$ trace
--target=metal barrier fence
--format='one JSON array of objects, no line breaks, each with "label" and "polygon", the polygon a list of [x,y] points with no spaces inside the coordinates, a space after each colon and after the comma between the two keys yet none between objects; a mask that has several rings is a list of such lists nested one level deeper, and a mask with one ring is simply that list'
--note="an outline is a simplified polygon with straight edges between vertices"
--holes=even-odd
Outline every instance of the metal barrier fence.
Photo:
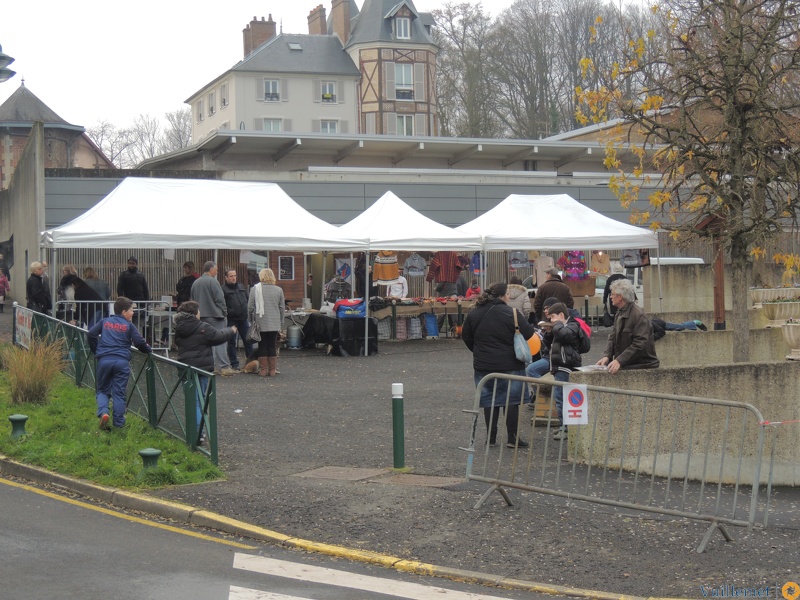
[{"label": "metal barrier fence", "polygon": [[[127,411],[137,415],[153,426],[185,442],[192,448],[208,456],[214,464],[218,464],[217,416],[216,405],[216,380],[214,375],[155,354],[144,354],[132,348],[131,373],[126,394]],[[14,304],[13,343],[27,348],[31,339],[63,340],[65,374],[74,379],[76,385],[96,389],[96,361],[89,348],[87,331],[57,319]],[[201,433],[205,434],[206,446],[200,446]],[[198,416],[198,404],[202,406]]]},{"label": "metal barrier fence", "polygon": [[[744,526],[767,525],[777,428],[770,428],[753,405],[721,400],[587,386],[588,425],[568,425],[568,439],[555,440],[550,434],[555,431],[552,398],[544,408],[548,418],[538,419],[521,405],[517,439],[529,441],[529,447],[490,447],[488,435],[477,449],[475,445],[483,410],[479,407],[481,389],[486,385],[493,391],[493,402],[507,412],[512,404],[512,384],[498,397],[498,380],[522,381],[520,400],[527,400],[528,388],[570,385],[557,382],[503,374],[490,374],[479,381],[472,410],[472,423],[467,464],[467,479],[486,483],[490,486],[475,505],[476,510],[496,491],[511,505],[507,487],[618,507],[706,521],[711,523],[696,552],[703,552],[715,529],[731,542],[725,524]],[[772,437],[772,456],[764,456],[765,434]]]}]

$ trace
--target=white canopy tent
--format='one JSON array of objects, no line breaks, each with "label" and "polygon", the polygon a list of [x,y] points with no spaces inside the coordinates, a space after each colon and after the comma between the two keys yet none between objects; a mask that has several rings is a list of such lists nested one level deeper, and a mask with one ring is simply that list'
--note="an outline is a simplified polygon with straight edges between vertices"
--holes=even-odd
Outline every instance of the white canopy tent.
[{"label": "white canopy tent", "polygon": [[[370,250],[423,250],[427,251],[450,250],[478,250],[482,247],[480,235],[463,233],[436,222],[416,211],[392,192],[388,191],[361,214],[339,228],[345,236],[355,236],[362,232],[368,236],[367,265]],[[365,340],[368,338],[368,324],[365,322]],[[367,315],[369,316],[368,298],[365,298]],[[365,355],[369,344],[365,341]]]},{"label": "white canopy tent", "polygon": [[577,248],[606,249],[625,249],[658,248],[658,238],[655,232],[611,219],[580,203],[566,194],[554,195],[511,195],[495,207],[479,217],[457,228],[461,233],[481,236],[484,250],[569,250]]},{"label": "white canopy tent", "polygon": [[[611,219],[580,203],[567,194],[553,195],[511,195],[486,213],[455,229],[464,233],[481,235],[484,251],[495,250],[557,250],[590,249],[606,250],[641,249],[658,249],[658,236],[655,232]],[[659,289],[661,286],[661,276],[659,267]]]},{"label": "white canopy tent", "polygon": [[[62,226],[42,233],[41,246],[52,248],[131,248],[142,247],[176,249],[194,249],[201,248],[300,251],[341,251],[364,250],[368,247],[365,235],[348,235],[302,208],[275,183],[204,180],[126,178],[97,205],[79,217]],[[227,220],[219,219],[220,215],[236,216]]]}]

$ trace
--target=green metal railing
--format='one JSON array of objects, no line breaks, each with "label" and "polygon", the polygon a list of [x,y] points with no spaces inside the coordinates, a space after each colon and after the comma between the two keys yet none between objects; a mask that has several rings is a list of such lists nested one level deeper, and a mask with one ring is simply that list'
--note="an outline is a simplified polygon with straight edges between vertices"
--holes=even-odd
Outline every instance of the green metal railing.
[{"label": "green metal railing", "polygon": [[[216,380],[214,375],[198,369],[155,354],[144,354],[132,348],[131,373],[126,394],[127,411],[145,420],[152,426],[187,443],[191,448],[209,456],[214,465],[218,464],[217,416],[216,405]],[[14,305],[13,340],[16,345],[26,346],[29,338],[59,340],[64,342],[64,373],[74,380],[76,385],[96,389],[96,361],[89,348],[87,331],[46,315]],[[200,446],[200,429],[197,414],[198,401],[202,406],[200,418],[206,441],[206,446]],[[208,383],[204,392],[202,384],[204,380]]]}]

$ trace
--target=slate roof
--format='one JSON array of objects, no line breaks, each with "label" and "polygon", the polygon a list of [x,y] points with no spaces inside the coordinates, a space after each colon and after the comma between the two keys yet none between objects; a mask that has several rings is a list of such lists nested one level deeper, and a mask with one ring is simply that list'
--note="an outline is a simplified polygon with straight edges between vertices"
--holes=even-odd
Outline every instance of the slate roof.
[{"label": "slate roof", "polygon": [[[434,44],[424,25],[434,21],[429,13],[419,13],[416,9],[412,0],[366,0],[355,22],[347,47],[357,44],[380,42],[387,42],[394,45],[401,44]],[[407,40],[397,40],[392,37],[392,22],[386,15],[394,15],[401,4],[406,4],[418,18],[412,18],[411,38]]]},{"label": "slate roof", "polygon": [[47,128],[56,126],[65,129],[71,129],[83,131],[83,127],[68,123],[58,115],[28,89],[23,82],[19,87],[0,107],[0,126],[9,127],[30,127],[36,121],[43,122]]},{"label": "slate roof", "polygon": [[[359,77],[360,73],[350,57],[343,49],[338,37],[326,35],[286,34],[282,33],[265,43],[230,70],[237,72],[265,72],[276,73],[341,75]],[[297,44],[301,50],[291,50],[290,44]]]}]

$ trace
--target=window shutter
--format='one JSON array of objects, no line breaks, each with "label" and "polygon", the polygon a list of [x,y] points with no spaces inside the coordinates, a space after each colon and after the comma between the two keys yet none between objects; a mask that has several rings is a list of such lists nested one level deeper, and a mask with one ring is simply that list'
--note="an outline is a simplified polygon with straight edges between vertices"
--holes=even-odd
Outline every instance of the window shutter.
[{"label": "window shutter", "polygon": [[396,90],[395,85],[396,79],[395,66],[395,62],[386,62],[384,65],[384,75],[385,85],[384,89],[385,91],[384,100],[392,100],[396,99]]},{"label": "window shutter", "polygon": [[418,136],[422,136],[427,135],[426,130],[426,116],[423,112],[423,114],[416,114],[414,117],[414,130],[415,128],[414,134]]},{"label": "window shutter", "polygon": [[265,81],[262,77],[256,80],[256,97],[257,101],[264,102],[265,100]]},{"label": "window shutter", "polygon": [[259,118],[255,118],[257,119],[254,119],[254,130],[257,131],[262,131],[263,129],[263,119]]},{"label": "window shutter", "polygon": [[345,102],[345,91],[346,81],[336,81],[336,90],[337,100],[340,104]]},{"label": "window shutter", "polygon": [[397,113],[393,112],[385,113],[385,131],[387,135],[397,135]]},{"label": "window shutter", "polygon": [[376,134],[376,113],[367,113],[365,116],[365,125],[367,134]]},{"label": "window shutter", "polygon": [[286,132],[291,132],[292,130],[292,120],[290,119],[284,119],[283,118],[281,131]]},{"label": "window shutter", "polygon": [[312,119],[311,123],[312,125],[312,132],[316,133],[321,132],[321,124],[319,119]]},{"label": "window shutter", "polygon": [[419,102],[422,102],[426,100],[425,91],[425,63],[414,63],[414,99]]},{"label": "window shutter", "polygon": [[348,130],[348,122],[345,120],[340,120],[338,124],[339,128],[339,133],[345,134],[349,133]]},{"label": "window shutter", "polygon": [[279,92],[281,101],[289,101],[289,95],[288,91],[289,87],[288,83],[288,79],[280,79],[280,88]]},{"label": "window shutter", "polygon": [[316,103],[321,103],[321,96],[322,92],[321,85],[321,80],[315,78],[312,82],[312,101]]}]

